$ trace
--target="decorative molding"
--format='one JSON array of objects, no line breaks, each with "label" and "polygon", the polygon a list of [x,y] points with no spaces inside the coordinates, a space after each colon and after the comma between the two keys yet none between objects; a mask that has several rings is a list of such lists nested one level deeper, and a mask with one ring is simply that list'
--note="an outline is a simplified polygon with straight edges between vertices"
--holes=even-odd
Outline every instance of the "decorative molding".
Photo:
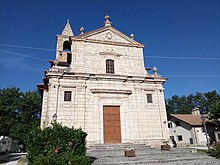
[{"label": "decorative molding", "polygon": [[64,85],[60,86],[63,88],[76,88],[76,86]]},{"label": "decorative molding", "polygon": [[81,35],[75,36],[71,36],[71,38],[86,38],[94,35],[99,34],[101,33],[109,30],[113,33],[114,33],[123,38],[129,42],[134,43],[132,44],[144,45],[132,39],[123,33],[112,27],[103,27],[101,28],[100,28],[93,30],[89,32],[87,32]]},{"label": "decorative molding", "polygon": [[153,89],[141,89],[147,92],[155,92],[157,90]]},{"label": "decorative molding", "polygon": [[105,51],[107,52],[99,52],[100,55],[111,55],[119,57],[122,56],[121,54],[110,51]]},{"label": "decorative molding", "polygon": [[109,31],[106,35],[107,39],[111,40],[112,39],[112,35]]},{"label": "decorative molding", "polygon": [[[144,44],[142,44],[132,39],[123,33],[110,26],[106,27],[104,27],[88,32],[85,33],[77,36],[70,36],[70,39],[74,41],[81,41],[95,43],[105,44],[116,45],[123,46],[136,47],[143,48],[144,46]],[[88,37],[98,34],[102,33],[103,32],[108,31],[109,29],[111,34],[115,34],[119,36],[129,42],[129,43],[116,42],[112,41],[112,39],[109,34],[109,37],[107,41],[105,41],[94,39],[89,39]]]},{"label": "decorative molding", "polygon": [[105,44],[112,45],[121,46],[134,47],[143,48],[144,46],[143,44],[139,44],[127,43],[118,42],[110,41],[98,40],[94,39],[82,38],[71,38],[72,41],[80,41],[94,43]]},{"label": "decorative molding", "polygon": [[103,93],[107,94],[105,93],[112,94],[120,94],[131,95],[132,93],[132,91],[130,90],[123,90],[109,89],[92,89],[90,90],[93,94],[98,93]]},{"label": "decorative molding", "polygon": [[61,77],[65,79],[65,78],[69,79],[71,77],[72,79],[76,78],[79,79],[79,78],[85,80],[90,79],[103,80],[110,81],[108,80],[115,81],[119,81],[128,82],[126,81],[133,82],[151,83],[164,83],[167,79],[167,78],[151,76],[147,75],[148,76],[129,76],[125,75],[109,74],[98,74],[90,73],[72,72],[66,72],[59,70],[44,70],[46,78],[47,77],[52,77],[50,76],[56,77],[58,77],[63,76]]}]

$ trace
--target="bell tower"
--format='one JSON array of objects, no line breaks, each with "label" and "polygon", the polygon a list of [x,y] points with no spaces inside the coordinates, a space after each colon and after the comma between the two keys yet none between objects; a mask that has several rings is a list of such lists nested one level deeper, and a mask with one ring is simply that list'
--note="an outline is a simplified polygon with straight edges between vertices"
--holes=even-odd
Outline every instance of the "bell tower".
[{"label": "bell tower", "polygon": [[61,35],[57,35],[56,38],[57,45],[56,48],[56,60],[54,62],[55,65],[62,66],[69,66],[71,64],[72,60],[71,43],[70,36],[74,36],[73,32],[71,28],[69,20],[67,20],[67,22]]}]

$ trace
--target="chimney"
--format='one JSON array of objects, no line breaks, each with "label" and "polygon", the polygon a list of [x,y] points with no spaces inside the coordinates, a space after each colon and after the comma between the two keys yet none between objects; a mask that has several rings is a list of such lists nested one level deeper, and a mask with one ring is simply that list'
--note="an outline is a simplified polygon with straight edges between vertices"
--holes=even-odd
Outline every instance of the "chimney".
[{"label": "chimney", "polygon": [[195,107],[196,108],[192,109],[192,113],[191,111],[192,115],[196,115],[194,116],[199,115],[200,115],[200,113],[199,108]]}]

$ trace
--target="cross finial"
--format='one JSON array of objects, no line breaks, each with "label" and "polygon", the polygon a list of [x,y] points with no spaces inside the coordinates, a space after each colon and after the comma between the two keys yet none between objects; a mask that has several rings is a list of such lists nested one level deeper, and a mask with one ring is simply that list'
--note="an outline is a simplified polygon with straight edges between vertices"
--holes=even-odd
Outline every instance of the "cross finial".
[{"label": "cross finial", "polygon": [[104,10],[105,14],[105,15],[109,15],[110,11],[111,10],[106,9]]},{"label": "cross finial", "polygon": [[105,17],[104,27],[105,26],[111,26],[112,23],[110,21],[110,16],[108,15],[110,11],[107,9],[104,10],[106,14]]}]

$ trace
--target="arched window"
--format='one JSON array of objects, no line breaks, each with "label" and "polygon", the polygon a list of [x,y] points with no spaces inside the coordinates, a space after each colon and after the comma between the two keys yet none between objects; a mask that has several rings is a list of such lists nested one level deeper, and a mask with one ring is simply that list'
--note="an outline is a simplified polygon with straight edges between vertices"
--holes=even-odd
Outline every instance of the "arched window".
[{"label": "arched window", "polygon": [[106,61],[106,73],[114,74],[114,60],[108,59]]},{"label": "arched window", "polygon": [[71,45],[69,41],[64,41],[63,44],[63,51],[71,51]]}]

